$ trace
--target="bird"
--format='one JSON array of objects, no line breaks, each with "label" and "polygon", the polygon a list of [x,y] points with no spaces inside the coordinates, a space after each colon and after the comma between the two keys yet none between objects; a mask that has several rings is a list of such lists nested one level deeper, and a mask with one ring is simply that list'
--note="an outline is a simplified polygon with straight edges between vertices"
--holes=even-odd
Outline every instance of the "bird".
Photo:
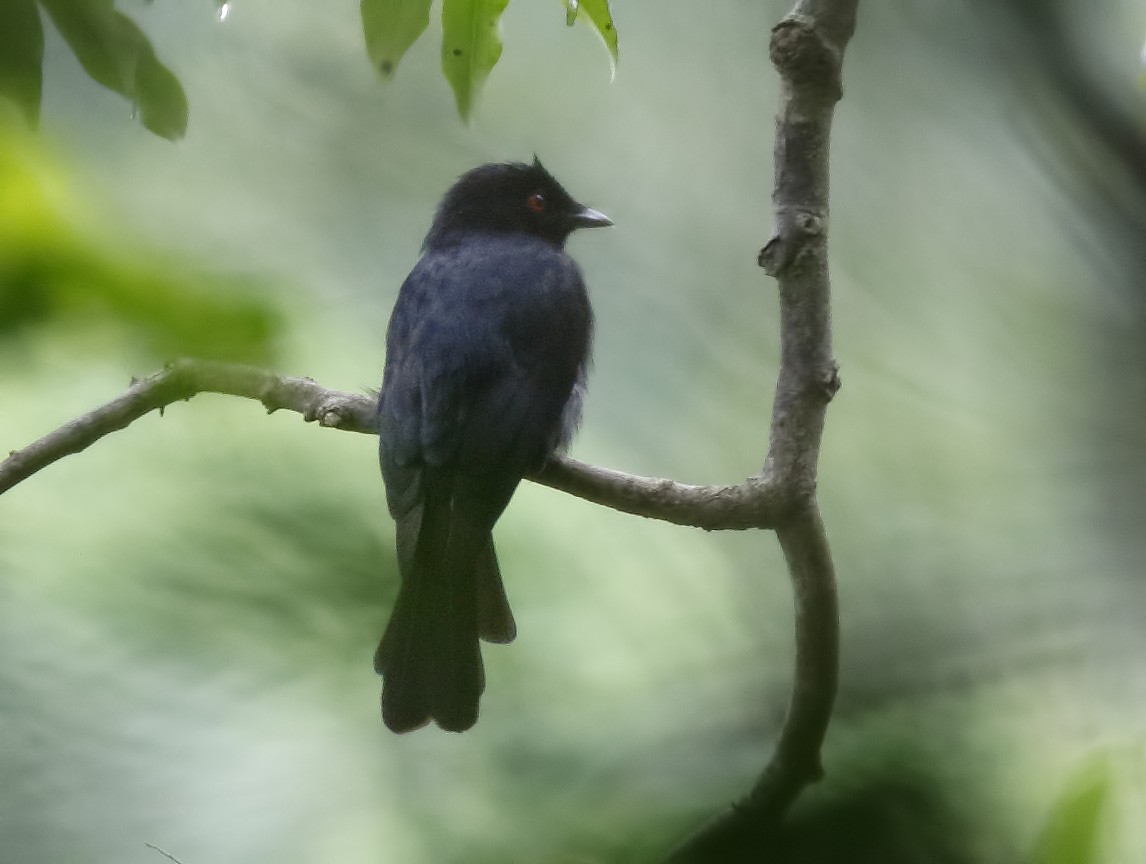
[{"label": "bird", "polygon": [[397,734],[433,723],[444,731],[461,732],[475,725],[485,680],[479,640],[509,644],[517,634],[492,539],[492,530],[523,477],[566,448],[579,424],[595,321],[581,270],[563,247],[574,229],[613,225],[607,216],[576,201],[534,156],[533,162],[486,163],[461,175],[440,200],[419,259],[400,288],[387,330],[384,372],[376,413],[380,462],[389,512],[394,520],[400,587],[373,663],[382,680],[381,708],[384,725]]}]

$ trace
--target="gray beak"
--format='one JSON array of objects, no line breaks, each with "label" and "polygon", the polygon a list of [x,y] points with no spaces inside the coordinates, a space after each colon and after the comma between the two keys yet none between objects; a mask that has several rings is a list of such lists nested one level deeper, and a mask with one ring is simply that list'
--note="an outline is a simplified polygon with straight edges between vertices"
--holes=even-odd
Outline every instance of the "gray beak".
[{"label": "gray beak", "polygon": [[585,227],[607,227],[615,224],[605,214],[587,207],[584,207],[574,215],[572,221],[574,226],[578,228]]}]

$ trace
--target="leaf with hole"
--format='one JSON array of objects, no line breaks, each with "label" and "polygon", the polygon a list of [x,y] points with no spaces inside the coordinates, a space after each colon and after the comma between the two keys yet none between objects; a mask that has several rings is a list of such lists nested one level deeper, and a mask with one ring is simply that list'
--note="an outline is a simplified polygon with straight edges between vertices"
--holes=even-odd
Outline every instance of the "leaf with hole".
[{"label": "leaf with hole", "polygon": [[609,0],[565,0],[566,10],[566,22],[570,27],[579,19],[590,25],[601,39],[610,57],[611,76],[615,76],[616,65],[619,51],[618,38],[610,6]]},{"label": "leaf with hole", "polygon": [[372,63],[384,78],[390,79],[395,71],[398,63],[405,53],[427,28],[432,0],[361,0],[361,13],[363,29],[367,51]]},{"label": "leaf with hole", "polygon": [[464,120],[468,120],[478,92],[500,57],[502,50],[499,28],[500,18],[508,4],[508,0],[444,0],[442,20],[443,28],[442,61],[443,71],[454,92],[458,110]]}]

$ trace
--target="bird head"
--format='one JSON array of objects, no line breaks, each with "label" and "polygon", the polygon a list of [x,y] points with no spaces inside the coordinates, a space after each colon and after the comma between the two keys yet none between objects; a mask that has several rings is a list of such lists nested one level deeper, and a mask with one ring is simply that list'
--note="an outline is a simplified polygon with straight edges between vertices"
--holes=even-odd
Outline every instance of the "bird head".
[{"label": "bird head", "polygon": [[447,243],[462,232],[505,233],[522,233],[540,237],[560,247],[572,231],[584,227],[607,226],[614,224],[606,216],[577,202],[535,158],[532,163],[490,163],[472,169],[461,176],[442,199],[425,242],[425,248]]}]

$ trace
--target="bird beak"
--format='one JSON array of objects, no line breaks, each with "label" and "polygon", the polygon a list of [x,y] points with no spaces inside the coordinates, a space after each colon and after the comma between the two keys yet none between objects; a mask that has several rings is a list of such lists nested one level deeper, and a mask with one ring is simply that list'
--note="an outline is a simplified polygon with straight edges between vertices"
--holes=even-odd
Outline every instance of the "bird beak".
[{"label": "bird beak", "polygon": [[583,207],[582,209],[574,214],[572,220],[574,227],[607,227],[615,224],[605,214],[587,207]]}]

